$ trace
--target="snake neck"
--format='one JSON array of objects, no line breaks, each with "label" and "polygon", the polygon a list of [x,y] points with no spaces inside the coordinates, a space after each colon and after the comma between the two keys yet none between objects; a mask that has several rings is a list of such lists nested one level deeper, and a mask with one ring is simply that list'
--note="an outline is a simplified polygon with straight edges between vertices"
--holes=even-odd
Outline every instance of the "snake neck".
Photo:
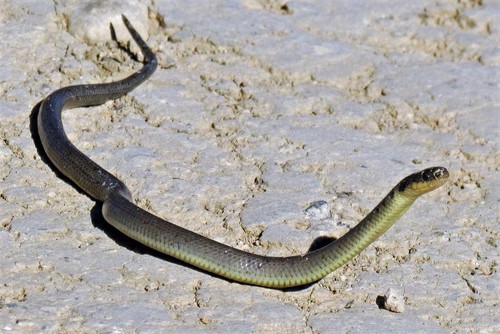
[{"label": "snake neck", "polygon": [[343,238],[356,240],[357,246],[353,253],[356,252],[356,254],[367,247],[384,233],[408,210],[415,201],[417,197],[406,194],[398,191],[396,186],[365,218],[346,234]]}]

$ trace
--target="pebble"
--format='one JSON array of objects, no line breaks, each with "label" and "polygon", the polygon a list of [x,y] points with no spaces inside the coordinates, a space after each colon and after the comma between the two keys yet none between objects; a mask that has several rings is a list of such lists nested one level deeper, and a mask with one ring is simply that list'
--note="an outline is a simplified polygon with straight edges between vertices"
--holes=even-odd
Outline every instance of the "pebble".
[{"label": "pebble", "polygon": [[305,213],[310,219],[315,220],[322,220],[330,217],[330,213],[328,205],[329,204],[325,201],[319,201],[312,203],[305,211]]},{"label": "pebble", "polygon": [[389,289],[388,289],[384,296],[384,305],[383,303],[384,308],[392,312],[399,313],[400,313],[404,312],[405,304],[403,294],[402,296],[399,292],[391,288]]},{"label": "pebble", "polygon": [[137,1],[120,1],[116,0],[106,1],[91,0],[89,1],[82,1],[77,4],[75,8],[67,7],[62,10],[68,15],[68,26],[70,34],[83,41],[93,43],[106,42],[111,40],[110,29],[110,22],[113,26],[118,40],[123,41],[127,41],[131,38],[122,21],[121,15],[124,14],[143,38],[147,40],[148,34],[148,24],[147,20],[148,16],[147,4]]}]

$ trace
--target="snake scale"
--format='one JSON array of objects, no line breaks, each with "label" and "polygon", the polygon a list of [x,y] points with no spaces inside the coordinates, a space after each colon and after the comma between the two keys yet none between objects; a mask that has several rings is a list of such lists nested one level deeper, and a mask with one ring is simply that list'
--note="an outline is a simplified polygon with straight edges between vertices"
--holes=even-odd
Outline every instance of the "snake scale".
[{"label": "snake scale", "polygon": [[134,204],[130,191],[123,182],[101,167],[74,146],[69,140],[64,131],[61,115],[64,109],[99,105],[127,94],[150,77],[157,68],[156,56],[126,18],[122,16],[124,24],[139,47],[144,57],[144,64],[141,69],[123,80],[110,83],[68,86],[54,91],[43,100],[40,107],[37,122],[39,136],[44,150],[55,167],[95,200],[103,202],[102,213],[105,220],[124,234],[149,247],[209,272],[236,281],[248,284],[276,288],[299,286],[317,281],[341,266],[358,254],[391,227],[410,207],[418,197],[443,185],[450,175],[445,167],[432,167],[408,176],[398,183],[380,203],[358,224],[339,239],[319,249],[299,256],[281,257],[259,256],[230,247],[197,234],[162,219],[142,209]]}]

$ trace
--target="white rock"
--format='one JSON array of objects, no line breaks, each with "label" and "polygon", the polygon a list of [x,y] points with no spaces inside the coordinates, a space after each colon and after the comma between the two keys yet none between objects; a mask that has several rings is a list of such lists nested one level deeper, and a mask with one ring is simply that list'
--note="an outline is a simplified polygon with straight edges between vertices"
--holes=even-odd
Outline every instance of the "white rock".
[{"label": "white rock", "polygon": [[131,39],[130,35],[124,25],[121,16],[123,13],[127,17],[134,27],[145,40],[148,36],[148,11],[147,6],[144,2],[111,0],[107,1],[89,0],[80,2],[72,9],[68,8],[68,24],[69,32],[80,40],[92,43],[105,42],[111,40],[110,29],[110,24],[112,24],[119,41],[126,41]]},{"label": "white rock", "polygon": [[404,312],[405,304],[404,299],[402,294],[401,294],[397,291],[391,288],[390,287],[384,296],[384,308],[392,312],[399,313],[400,313]]},{"label": "white rock", "polygon": [[318,201],[313,203],[305,210],[305,214],[310,218],[314,220],[321,220],[330,217],[330,213],[328,205],[329,204],[325,201]]}]

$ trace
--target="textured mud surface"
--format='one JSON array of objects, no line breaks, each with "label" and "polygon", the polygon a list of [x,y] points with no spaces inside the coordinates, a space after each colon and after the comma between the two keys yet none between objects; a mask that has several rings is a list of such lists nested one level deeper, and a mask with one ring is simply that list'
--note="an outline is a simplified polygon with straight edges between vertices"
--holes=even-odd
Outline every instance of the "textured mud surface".
[{"label": "textured mud surface", "polygon": [[[498,223],[500,158],[498,153],[500,52],[500,5],[498,1],[348,1],[164,1],[123,3],[115,0],[97,6],[97,1],[6,1],[0,15],[0,332],[192,332],[375,333],[398,332],[437,333],[499,333]],[[160,67],[150,80],[127,96],[99,107],[65,111],[64,123],[70,139],[89,156],[126,182],[140,206],[183,227],[238,248],[260,254],[279,256],[305,253],[317,238],[339,237],[364,217],[403,176],[432,165],[446,166],[453,175],[448,185],[420,199],[392,229],[351,262],[314,285],[299,290],[278,291],[232,283],[190,268],[147,249],[113,231],[102,221],[98,205],[55,173],[35,145],[32,115],[38,102],[53,90],[69,84],[107,82],[122,78],[141,66],[111,39],[109,22],[113,22],[118,40],[125,46],[128,38],[119,19],[124,12],[143,34],[160,59]]]}]

